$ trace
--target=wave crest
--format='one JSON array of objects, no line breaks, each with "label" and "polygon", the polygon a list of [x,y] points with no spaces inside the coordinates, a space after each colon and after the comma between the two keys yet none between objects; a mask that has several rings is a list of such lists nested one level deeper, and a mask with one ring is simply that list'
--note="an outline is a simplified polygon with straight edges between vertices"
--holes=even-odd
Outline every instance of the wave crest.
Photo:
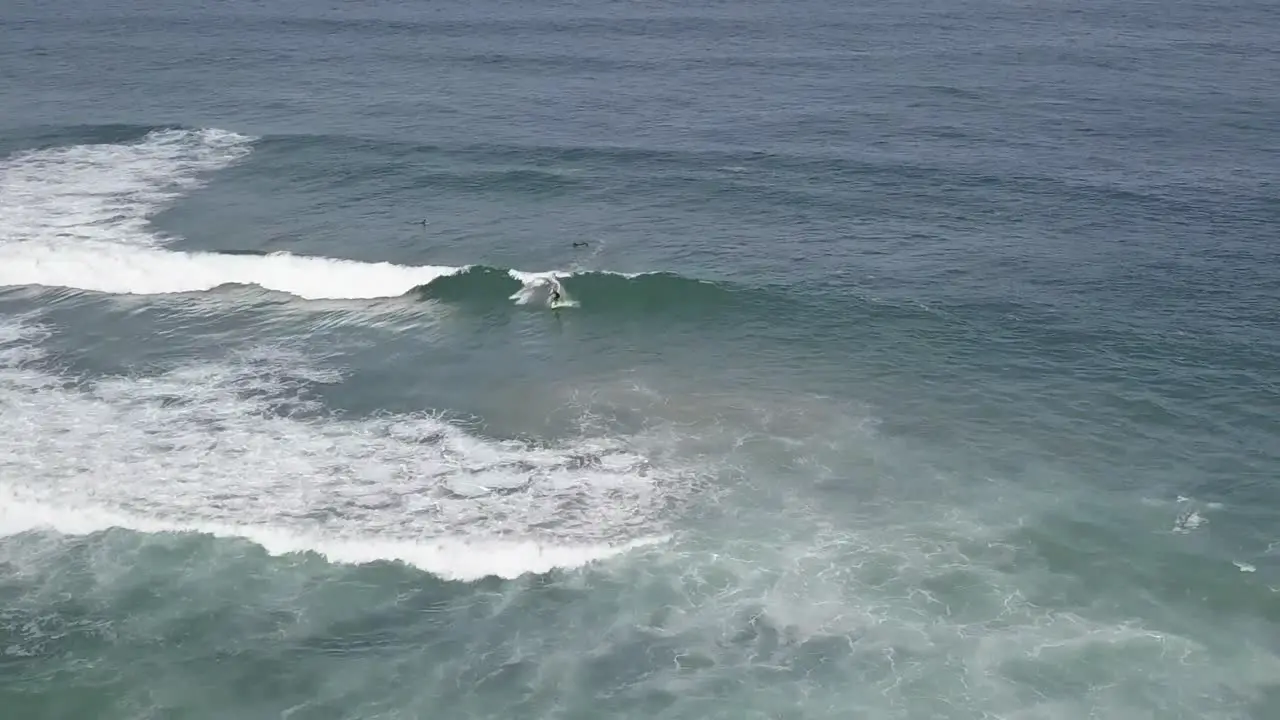
[{"label": "wave crest", "polygon": [[254,286],[308,300],[363,300],[413,295],[421,298],[464,303],[494,303],[543,301],[553,278],[582,306],[639,312],[681,304],[713,305],[728,299],[727,287],[666,272],[627,274],[604,271],[575,271],[523,272],[476,265],[461,266],[401,265],[278,253],[263,254],[251,253],[182,252],[104,244],[77,243],[73,245],[12,244],[0,247],[0,286],[42,286],[121,295],[154,295],[201,292],[232,285]]}]

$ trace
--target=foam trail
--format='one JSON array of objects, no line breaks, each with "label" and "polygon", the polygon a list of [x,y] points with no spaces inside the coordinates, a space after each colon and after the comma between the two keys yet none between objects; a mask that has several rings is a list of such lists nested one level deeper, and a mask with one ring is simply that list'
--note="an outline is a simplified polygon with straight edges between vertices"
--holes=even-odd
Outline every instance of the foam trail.
[{"label": "foam trail", "polygon": [[18,153],[0,161],[0,240],[21,241],[82,240],[154,246],[165,241],[147,229],[147,220],[171,200],[199,185],[204,174],[227,167],[250,153],[252,137],[216,129],[153,131],[136,143],[79,145]]},{"label": "foam trail", "polygon": [[206,522],[183,523],[130,515],[91,507],[60,507],[24,499],[10,490],[0,486],[0,538],[30,531],[52,530],[65,535],[89,535],[117,527],[150,534],[191,533],[247,540],[260,546],[270,555],[279,556],[301,553],[315,553],[336,564],[363,564],[392,561],[408,564],[446,580],[467,582],[492,576],[510,579],[529,573],[543,574],[558,569],[573,569],[664,542],[666,537],[639,538],[618,543],[551,544],[534,541],[474,540],[449,538],[418,541],[389,539],[373,535],[327,536],[323,533],[264,526],[243,526]]},{"label": "foam trail", "polygon": [[664,518],[674,496],[690,486],[679,472],[658,468],[619,439],[581,439],[556,447],[482,438],[433,417],[398,415],[343,421],[323,414],[307,392],[319,384],[339,382],[341,376],[284,350],[246,352],[232,362],[188,365],[154,377],[118,377],[78,383],[40,369],[42,328],[0,322],[0,536],[48,527],[74,535],[121,527],[149,533],[194,532],[247,539],[274,553],[315,552],[342,564],[396,559],[453,580],[577,567],[665,539]]},{"label": "foam trail", "polygon": [[45,245],[15,244],[0,246],[0,286],[36,286],[59,287],[115,294],[150,295],[205,291],[229,284],[253,285],[307,299],[367,299],[395,297],[441,277],[463,271],[466,267],[434,266],[408,266],[276,253],[262,256],[170,251],[113,245],[80,243],[72,245]]}]

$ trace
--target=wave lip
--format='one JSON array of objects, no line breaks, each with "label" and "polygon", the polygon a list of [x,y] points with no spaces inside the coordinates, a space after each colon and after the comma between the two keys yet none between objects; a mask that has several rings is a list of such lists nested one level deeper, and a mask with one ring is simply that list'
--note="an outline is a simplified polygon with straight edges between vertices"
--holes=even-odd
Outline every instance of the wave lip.
[{"label": "wave lip", "polygon": [[638,314],[649,312],[712,312],[740,303],[754,302],[751,292],[740,292],[733,285],[692,278],[665,271],[630,273],[602,270],[553,270],[534,272],[471,265],[457,273],[441,277],[417,290],[423,297],[461,303],[488,303],[512,301],[519,305],[547,303],[553,280],[561,288],[566,304],[595,312]]}]

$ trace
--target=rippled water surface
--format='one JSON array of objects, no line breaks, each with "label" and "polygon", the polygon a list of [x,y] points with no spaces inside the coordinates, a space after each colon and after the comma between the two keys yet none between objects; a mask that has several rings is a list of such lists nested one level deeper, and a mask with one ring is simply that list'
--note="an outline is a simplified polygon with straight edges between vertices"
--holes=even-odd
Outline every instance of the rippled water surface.
[{"label": "rippled water surface", "polygon": [[0,708],[15,718],[1052,718],[1271,719],[1280,715],[1280,256],[1278,11],[1269,3],[1086,4],[746,2],[285,2],[40,4],[18,0],[0,13]]}]

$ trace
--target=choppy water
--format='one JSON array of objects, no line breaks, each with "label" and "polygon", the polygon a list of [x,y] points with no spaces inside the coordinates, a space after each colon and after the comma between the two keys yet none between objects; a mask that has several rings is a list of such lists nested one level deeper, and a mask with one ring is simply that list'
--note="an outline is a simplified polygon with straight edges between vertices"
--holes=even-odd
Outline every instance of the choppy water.
[{"label": "choppy water", "polygon": [[[144,4],[11,2],[0,9],[0,708],[3,718],[1275,718],[1280,716],[1280,197],[1279,15],[1273,3],[753,3],[589,2]],[[562,282],[571,306],[547,308],[550,276]]]}]

